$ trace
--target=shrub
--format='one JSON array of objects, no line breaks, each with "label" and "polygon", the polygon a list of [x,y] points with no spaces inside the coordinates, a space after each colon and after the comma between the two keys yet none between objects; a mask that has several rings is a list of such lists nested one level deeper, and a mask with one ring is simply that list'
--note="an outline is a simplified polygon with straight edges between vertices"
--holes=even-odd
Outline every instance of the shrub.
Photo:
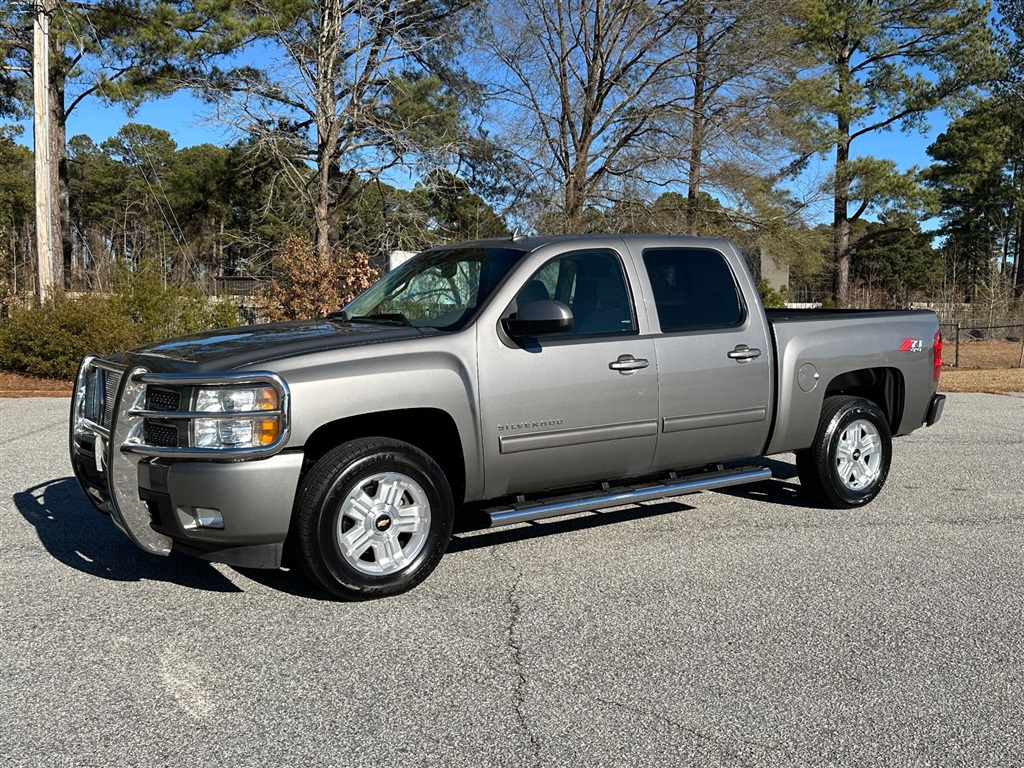
[{"label": "shrub", "polygon": [[784,308],[789,298],[789,294],[788,287],[782,286],[780,290],[776,291],[765,278],[758,281],[757,288],[762,300],[763,306],[767,308]]},{"label": "shrub", "polygon": [[379,271],[370,265],[368,256],[361,252],[344,259],[326,259],[317,255],[311,242],[298,236],[288,236],[278,263],[275,277],[259,296],[262,315],[271,322],[322,317],[342,307],[373,284],[379,278]]},{"label": "shrub", "polygon": [[119,310],[117,298],[98,295],[86,295],[78,298],[59,296],[38,307],[12,311],[10,318],[0,328],[0,367],[45,377],[69,378],[73,376],[82,357],[88,353],[107,354],[139,344],[138,328]]},{"label": "shrub", "polygon": [[259,297],[263,315],[271,322],[321,317],[340,307],[336,288],[339,276],[338,265],[334,262],[316,255],[311,241],[291,234],[286,240],[274,278]]},{"label": "shrub", "polygon": [[349,258],[342,268],[342,277],[340,287],[340,297],[339,306],[344,306],[375,283],[380,276],[379,270],[370,265],[369,258],[365,253],[360,252]]},{"label": "shrub", "polygon": [[113,294],[117,302],[117,309],[138,327],[138,343],[147,343],[176,336],[191,334],[213,328],[237,325],[242,323],[237,307],[231,302],[211,303],[205,295],[194,287],[178,288],[165,286],[152,262],[145,262],[132,272],[121,268],[112,279]]},{"label": "shrub", "polygon": [[214,328],[242,324],[237,307],[229,302],[211,304],[205,296],[194,288],[182,289],[164,286],[151,266],[145,265],[133,273],[122,269],[114,281],[114,291],[111,295],[89,294],[78,296],[58,295],[38,307],[12,311],[8,320],[0,325],[0,368],[48,377],[72,378],[83,355],[91,353],[103,355],[171,337],[193,333]]}]

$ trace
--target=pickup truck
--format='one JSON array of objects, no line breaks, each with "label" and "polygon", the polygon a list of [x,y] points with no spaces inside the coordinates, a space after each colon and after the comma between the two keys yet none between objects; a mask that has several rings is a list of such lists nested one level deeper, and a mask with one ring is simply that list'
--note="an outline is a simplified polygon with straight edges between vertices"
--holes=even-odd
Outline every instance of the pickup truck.
[{"label": "pickup truck", "polygon": [[388,274],[340,311],[324,319],[226,329],[154,344],[110,356],[84,358],[77,377],[69,421],[73,470],[86,496],[143,550],[160,555],[174,550],[235,566],[275,568],[295,561],[314,582],[340,599],[366,599],[402,593],[418,584],[438,565],[461,514],[498,526],[760,481],[771,471],[742,459],[794,451],[801,488],[821,507],[846,508],[866,504],[882,490],[890,467],[892,439],[939,420],[945,400],[937,391],[942,347],[937,318],[931,311],[765,311],[741,254],[731,242],[714,238],[629,236],[516,237],[434,247]]}]

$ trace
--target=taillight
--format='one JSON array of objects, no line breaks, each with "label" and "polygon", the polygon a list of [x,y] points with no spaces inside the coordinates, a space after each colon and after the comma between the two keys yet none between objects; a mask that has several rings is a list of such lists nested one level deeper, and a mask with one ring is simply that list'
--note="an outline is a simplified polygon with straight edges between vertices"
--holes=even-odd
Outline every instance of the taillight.
[{"label": "taillight", "polygon": [[933,345],[933,363],[934,367],[933,374],[933,380],[937,383],[940,379],[942,364],[942,359],[943,339],[941,329],[934,334]]}]

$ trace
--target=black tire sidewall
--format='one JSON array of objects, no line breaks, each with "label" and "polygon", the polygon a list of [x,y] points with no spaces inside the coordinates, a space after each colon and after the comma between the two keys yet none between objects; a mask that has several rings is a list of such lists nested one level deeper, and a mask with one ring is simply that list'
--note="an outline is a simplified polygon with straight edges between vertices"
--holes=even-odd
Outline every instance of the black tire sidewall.
[{"label": "black tire sidewall", "polygon": [[[890,468],[892,451],[892,440],[889,426],[880,410],[872,402],[861,399],[851,399],[839,408],[828,423],[823,442],[824,452],[823,461],[818,462],[819,479],[825,492],[836,505],[842,507],[852,507],[866,504],[878,495],[885,483]],[[848,426],[859,419],[869,421],[878,431],[881,443],[881,463],[879,475],[868,488],[861,490],[850,489],[840,479],[836,465],[839,437]]]},{"label": "black tire sidewall", "polygon": [[[377,446],[350,444],[341,447],[350,449],[345,455],[348,460],[327,467],[330,484],[314,499],[307,499],[302,511],[308,516],[299,522],[303,529],[300,534],[316,580],[332,593],[347,599],[360,599],[398,594],[414,587],[433,571],[447,547],[453,527],[453,506],[447,480],[438,466],[427,456],[411,446],[393,441]],[[342,503],[352,489],[368,477],[383,472],[397,472],[409,476],[423,488],[430,506],[430,524],[426,542],[411,564],[397,573],[384,575],[367,574],[354,568],[341,553],[336,534]],[[330,454],[324,459],[330,461]]]}]

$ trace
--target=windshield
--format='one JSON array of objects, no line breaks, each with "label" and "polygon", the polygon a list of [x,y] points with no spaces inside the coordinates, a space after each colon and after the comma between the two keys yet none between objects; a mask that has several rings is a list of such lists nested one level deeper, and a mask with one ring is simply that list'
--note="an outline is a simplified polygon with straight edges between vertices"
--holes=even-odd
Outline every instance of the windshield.
[{"label": "windshield", "polygon": [[508,248],[481,247],[436,250],[422,253],[396,269],[344,307],[347,320],[428,327],[451,331],[460,330],[468,324],[493,290],[498,286],[513,265],[524,255],[524,251]]}]

